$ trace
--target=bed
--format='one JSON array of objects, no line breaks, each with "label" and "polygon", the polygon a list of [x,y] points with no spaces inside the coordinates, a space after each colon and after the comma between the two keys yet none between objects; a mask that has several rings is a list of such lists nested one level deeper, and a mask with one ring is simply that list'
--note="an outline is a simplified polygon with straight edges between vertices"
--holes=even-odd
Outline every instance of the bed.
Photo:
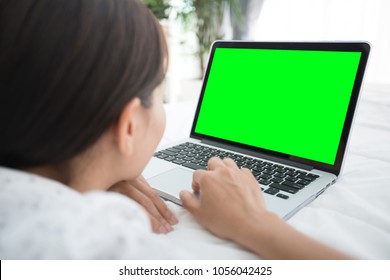
[{"label": "bed", "polygon": [[[326,244],[357,258],[368,259],[390,259],[390,85],[366,85],[362,93],[355,120],[346,159],[342,173],[337,183],[329,188],[313,202],[301,210],[287,222],[291,225],[302,232]],[[182,208],[167,201],[168,206],[176,213],[180,221],[173,232],[167,235],[172,242],[190,253],[194,259],[258,259],[259,257],[231,242],[217,238],[196,223],[192,216]],[[164,146],[178,139],[188,137],[196,104],[196,99],[178,103],[165,105],[167,116],[167,127],[160,146]]]}]

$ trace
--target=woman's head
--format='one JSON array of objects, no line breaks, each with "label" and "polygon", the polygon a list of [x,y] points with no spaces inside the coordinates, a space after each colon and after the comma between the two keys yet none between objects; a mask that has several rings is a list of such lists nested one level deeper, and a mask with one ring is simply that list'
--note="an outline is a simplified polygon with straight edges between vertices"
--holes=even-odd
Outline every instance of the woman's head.
[{"label": "woman's head", "polygon": [[153,107],[152,92],[163,80],[167,49],[163,36],[157,21],[145,6],[134,0],[1,0],[0,8],[0,165],[22,168],[61,163],[74,157],[90,147],[112,126],[118,121],[126,108],[130,109],[129,102],[139,99],[143,108]]}]

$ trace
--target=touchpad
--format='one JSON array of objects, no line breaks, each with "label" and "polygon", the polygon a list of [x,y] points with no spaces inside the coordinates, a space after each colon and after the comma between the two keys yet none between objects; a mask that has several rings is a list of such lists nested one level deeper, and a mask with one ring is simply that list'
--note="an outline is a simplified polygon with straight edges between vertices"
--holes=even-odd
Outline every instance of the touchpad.
[{"label": "touchpad", "polygon": [[192,192],[192,181],[193,171],[188,170],[180,168],[176,168],[161,174],[148,179],[149,184],[158,192],[160,196],[173,202],[181,205],[181,202],[179,198],[179,193],[183,190],[187,190]]}]

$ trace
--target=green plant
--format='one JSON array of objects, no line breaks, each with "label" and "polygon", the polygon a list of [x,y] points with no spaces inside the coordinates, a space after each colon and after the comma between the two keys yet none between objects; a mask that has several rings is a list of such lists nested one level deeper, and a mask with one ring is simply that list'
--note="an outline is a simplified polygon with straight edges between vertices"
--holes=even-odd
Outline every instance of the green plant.
[{"label": "green plant", "polygon": [[142,0],[142,1],[153,13],[159,20],[168,18],[169,14],[169,11],[171,7],[169,3],[169,0]]},{"label": "green plant", "polygon": [[176,8],[178,18],[180,19],[186,29],[194,31],[197,39],[199,49],[196,53],[197,58],[198,56],[200,70],[202,77],[205,69],[204,59],[213,41],[221,39],[223,35],[221,31],[221,27],[225,12],[231,10],[234,12],[238,19],[242,20],[243,17],[242,12],[239,6],[239,0],[182,0],[183,4]]}]

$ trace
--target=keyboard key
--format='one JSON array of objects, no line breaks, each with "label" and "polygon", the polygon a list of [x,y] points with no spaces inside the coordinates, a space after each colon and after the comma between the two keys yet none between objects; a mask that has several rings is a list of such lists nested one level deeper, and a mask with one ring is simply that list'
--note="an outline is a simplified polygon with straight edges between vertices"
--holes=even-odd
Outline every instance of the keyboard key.
[{"label": "keyboard key", "polygon": [[258,159],[254,159],[254,163],[256,164],[260,164],[264,162],[263,161]]},{"label": "keyboard key", "polygon": [[279,168],[274,169],[274,171],[279,173],[283,173],[286,171],[282,168],[281,168],[277,167]]},{"label": "keyboard key", "polygon": [[303,180],[299,180],[295,183],[300,184],[306,186],[307,185],[311,182],[309,181]]},{"label": "keyboard key", "polygon": [[273,170],[269,169],[265,169],[264,168],[263,173],[270,175],[273,175],[275,172]]},{"label": "keyboard key", "polygon": [[300,184],[299,184],[291,182],[292,181],[285,181],[281,184],[284,185],[298,189],[298,190],[303,188],[305,186]]},{"label": "keyboard key", "polygon": [[279,192],[279,190],[275,188],[269,187],[268,189],[264,191],[264,193],[268,193],[269,194],[274,195]]},{"label": "keyboard key", "polygon": [[297,172],[289,170],[290,171],[288,171],[284,174],[294,177],[298,175],[298,173]]},{"label": "keyboard key", "polygon": [[186,155],[184,154],[179,154],[177,155],[176,156],[176,157],[182,159],[186,157]]},{"label": "keyboard key", "polygon": [[179,149],[175,148],[171,147],[173,148],[169,148],[164,151],[168,151],[176,153],[182,151]]},{"label": "keyboard key", "polygon": [[285,180],[293,182],[295,182],[299,179],[298,178],[290,176],[286,176],[285,179]]},{"label": "keyboard key", "polygon": [[308,173],[307,176],[310,177],[311,177],[315,179],[320,177],[320,176],[316,174]]},{"label": "keyboard key", "polygon": [[171,162],[178,164],[182,164],[186,162],[185,161],[180,159],[177,159]]},{"label": "keyboard key", "polygon": [[206,170],[207,168],[204,166],[196,164],[189,162],[183,164],[182,165],[191,169],[197,170],[200,169]]},{"label": "keyboard key", "polygon": [[280,193],[275,196],[285,199],[288,199],[290,197],[288,196]]},{"label": "keyboard key", "polygon": [[268,185],[272,183],[268,180],[260,179],[259,179],[258,182],[263,185],[267,186]]},{"label": "keyboard key", "polygon": [[267,168],[273,171],[277,168],[274,164],[273,166],[268,166]]},{"label": "keyboard key", "polygon": [[261,179],[259,178],[264,179],[266,179],[267,180],[273,177],[270,175],[265,174],[261,174],[256,178]]},{"label": "keyboard key", "polygon": [[284,181],[282,180],[284,179],[275,177],[269,180],[276,183],[280,183]]},{"label": "keyboard key", "polygon": [[273,177],[284,178],[287,176],[285,174],[277,172],[278,173],[272,174],[275,176]]},{"label": "keyboard key", "polygon": [[251,169],[252,165],[253,164],[251,164],[246,163],[242,165],[241,168],[246,168]]},{"label": "keyboard key", "polygon": [[298,175],[297,178],[302,179],[307,181],[311,181],[315,180],[315,178],[307,176],[300,174],[302,175]]},{"label": "keyboard key", "polygon": [[283,185],[276,183],[272,183],[271,182],[270,187],[276,188],[283,191],[294,194],[298,191],[298,189],[284,185]]},{"label": "keyboard key", "polygon": [[255,167],[253,167],[252,170],[258,172],[262,172],[263,168],[261,168],[257,166]]},{"label": "keyboard key", "polygon": [[188,145],[187,145],[185,143],[181,144],[176,146],[174,146],[178,148],[183,149],[188,147]]},{"label": "keyboard key", "polygon": [[165,154],[159,154],[155,156],[158,158],[163,159],[169,156]]},{"label": "keyboard key", "polygon": [[173,156],[177,154],[177,152],[173,152],[168,150],[164,150],[160,152],[163,152],[161,153],[168,155]]}]

